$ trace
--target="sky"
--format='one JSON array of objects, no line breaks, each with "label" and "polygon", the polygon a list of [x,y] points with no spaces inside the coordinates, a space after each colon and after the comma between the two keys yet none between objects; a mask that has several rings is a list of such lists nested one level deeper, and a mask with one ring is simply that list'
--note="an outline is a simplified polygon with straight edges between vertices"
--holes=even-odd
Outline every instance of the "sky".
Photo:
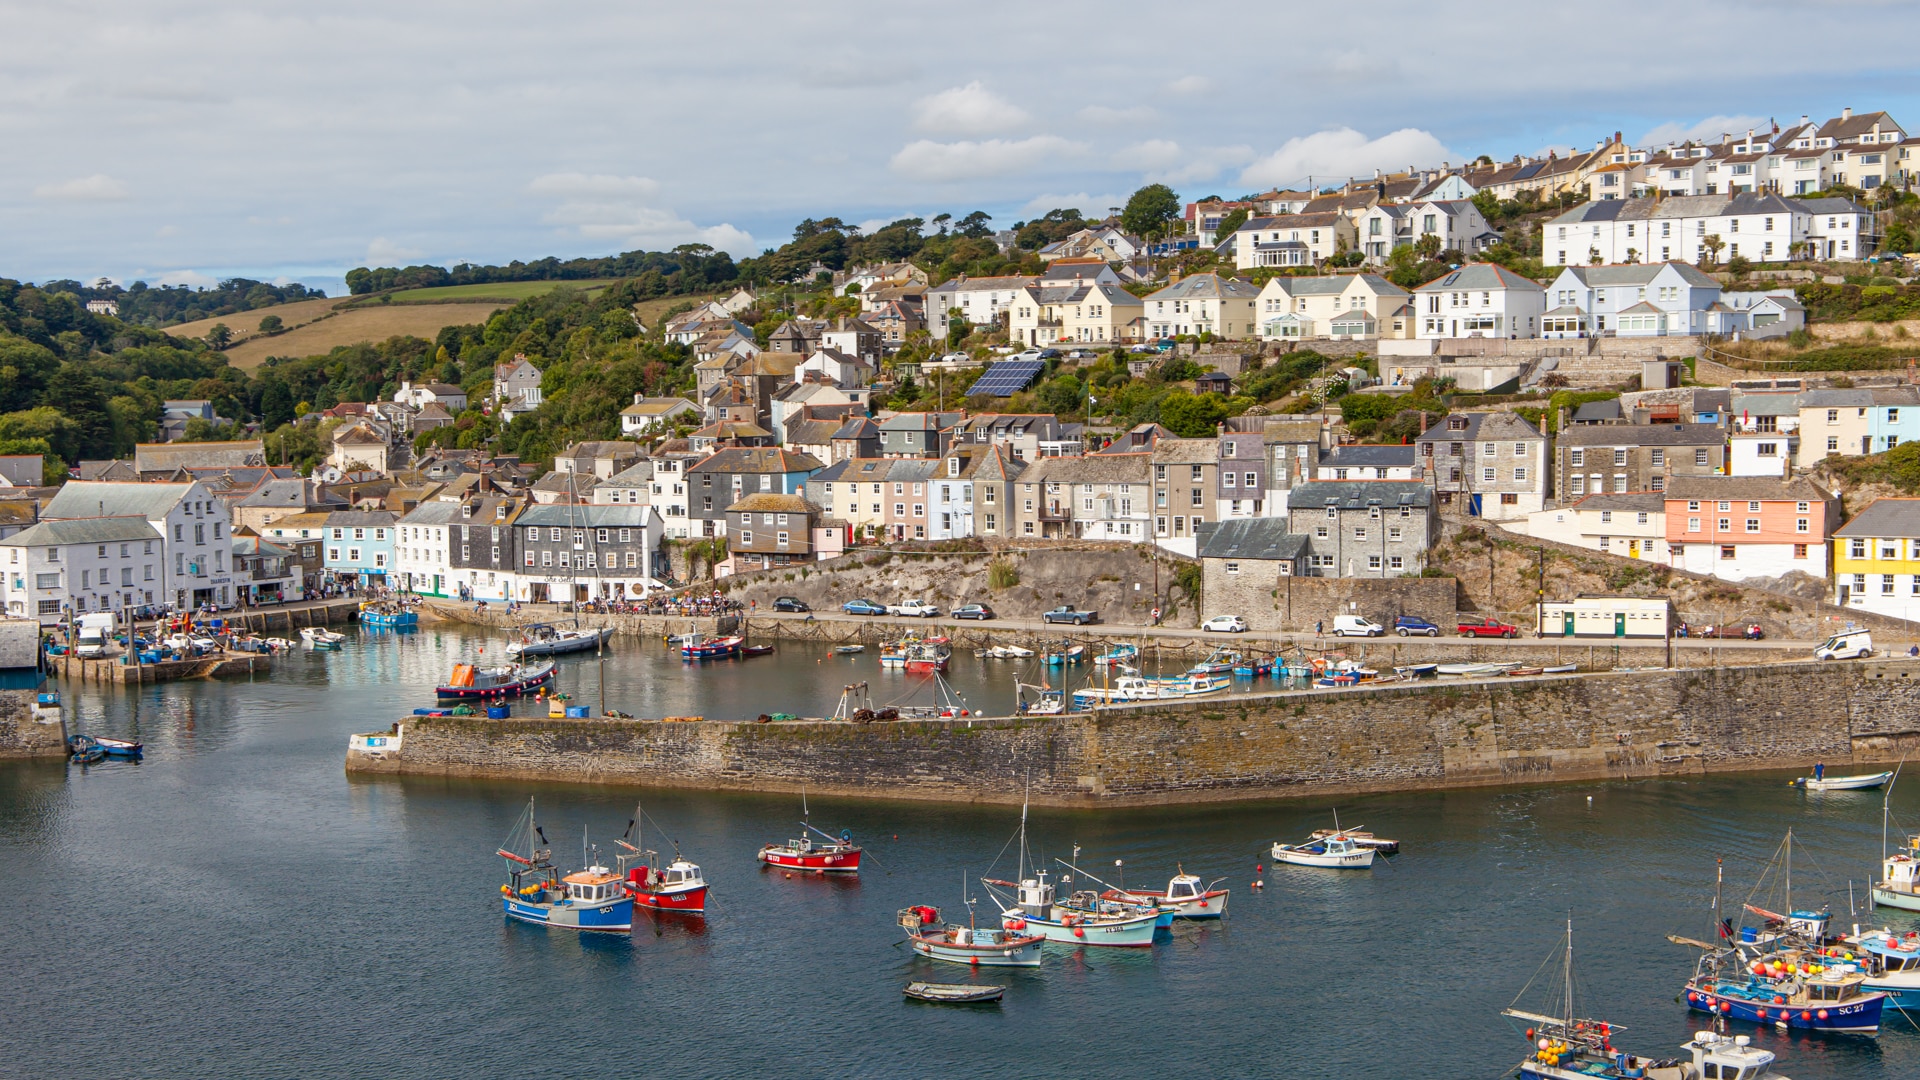
[{"label": "sky", "polygon": [[700,241],[745,257],[788,240],[799,219],[830,216],[874,226],[902,217],[987,210],[1000,228],[1059,206],[1100,214],[1145,182],[1167,182],[1187,200],[1403,168],[1592,145],[1616,131],[1645,144],[1881,108],[1920,131],[1919,53],[1884,43],[1920,41],[1920,5],[1906,0],[1620,0],[1608,5],[1376,3],[1354,18],[1322,3],[929,4],[920,2],[501,3],[489,0],[306,4],[215,1],[0,3],[0,277],[202,284],[237,275],[341,290],[352,266],[573,257]]}]

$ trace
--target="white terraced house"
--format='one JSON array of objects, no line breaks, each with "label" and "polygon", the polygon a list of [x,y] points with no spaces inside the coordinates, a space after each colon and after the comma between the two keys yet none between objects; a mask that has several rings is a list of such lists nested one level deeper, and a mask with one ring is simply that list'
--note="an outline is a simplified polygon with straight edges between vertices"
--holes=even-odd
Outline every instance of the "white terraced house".
[{"label": "white terraced house", "polygon": [[1464,265],[1414,290],[1414,315],[1418,339],[1445,339],[1475,337],[1506,338],[1538,338],[1545,306],[1546,290],[1533,281],[1497,265],[1480,263]]},{"label": "white terraced house", "polygon": [[226,503],[215,497],[205,483],[67,482],[42,512],[42,520],[136,516],[145,518],[163,538],[163,554],[154,603],[183,610],[211,605],[225,609],[234,603],[234,580],[231,565],[231,520]]},{"label": "white terraced house", "polygon": [[160,535],[148,520],[138,515],[44,521],[0,540],[0,606],[10,618],[36,619],[44,626],[58,624],[67,613],[118,612],[152,606],[165,598],[160,592],[163,555]]}]

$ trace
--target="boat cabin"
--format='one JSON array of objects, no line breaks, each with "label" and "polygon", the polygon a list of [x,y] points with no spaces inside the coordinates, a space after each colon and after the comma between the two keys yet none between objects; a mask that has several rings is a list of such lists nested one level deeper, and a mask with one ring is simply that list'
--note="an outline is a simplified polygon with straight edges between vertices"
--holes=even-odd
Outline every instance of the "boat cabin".
[{"label": "boat cabin", "polygon": [[1054,902],[1055,891],[1052,883],[1047,880],[1047,871],[1036,871],[1036,877],[1022,879],[1018,887],[1018,908],[1030,917],[1044,919],[1048,917]]},{"label": "boat cabin", "polygon": [[1201,880],[1197,876],[1180,874],[1170,879],[1165,897],[1169,901],[1193,900],[1200,898],[1204,893]]},{"label": "boat cabin", "polygon": [[1771,1066],[1776,1057],[1773,1053],[1751,1046],[1749,1037],[1744,1035],[1729,1037],[1709,1031],[1696,1032],[1695,1039],[1682,1047],[1693,1055],[1694,1075],[1702,1080],[1754,1080],[1772,1075]]},{"label": "boat cabin", "polygon": [[1857,939],[1857,945],[1873,957],[1880,969],[1888,973],[1908,971],[1920,971],[1920,932],[1909,931],[1903,936],[1890,932],[1876,932],[1863,935]]},{"label": "boat cabin", "polygon": [[1883,863],[1884,880],[1875,884],[1875,891],[1898,894],[1904,897],[1920,900],[1920,859],[1916,859],[1915,853],[1920,853],[1920,835],[1911,838],[1906,852],[1888,856]]},{"label": "boat cabin", "polygon": [[569,901],[585,904],[606,903],[622,898],[620,879],[603,866],[596,865],[567,876],[563,879]]}]

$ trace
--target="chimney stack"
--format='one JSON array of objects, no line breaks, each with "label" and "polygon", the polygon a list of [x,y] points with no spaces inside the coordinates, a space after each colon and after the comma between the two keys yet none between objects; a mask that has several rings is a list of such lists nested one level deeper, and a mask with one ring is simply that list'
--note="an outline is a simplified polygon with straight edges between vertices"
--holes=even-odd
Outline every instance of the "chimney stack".
[{"label": "chimney stack", "polygon": [[1842,108],[1841,119],[1845,120],[1852,118],[1853,110],[1849,107]]}]

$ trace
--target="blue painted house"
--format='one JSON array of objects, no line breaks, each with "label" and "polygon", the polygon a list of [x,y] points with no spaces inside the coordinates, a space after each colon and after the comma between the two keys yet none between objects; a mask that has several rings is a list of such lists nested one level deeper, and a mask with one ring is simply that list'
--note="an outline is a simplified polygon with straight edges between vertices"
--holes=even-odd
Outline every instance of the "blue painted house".
[{"label": "blue painted house", "polygon": [[353,582],[360,587],[385,586],[394,566],[398,515],[389,511],[337,511],[327,515],[324,538],[324,565],[328,577],[342,584]]}]

